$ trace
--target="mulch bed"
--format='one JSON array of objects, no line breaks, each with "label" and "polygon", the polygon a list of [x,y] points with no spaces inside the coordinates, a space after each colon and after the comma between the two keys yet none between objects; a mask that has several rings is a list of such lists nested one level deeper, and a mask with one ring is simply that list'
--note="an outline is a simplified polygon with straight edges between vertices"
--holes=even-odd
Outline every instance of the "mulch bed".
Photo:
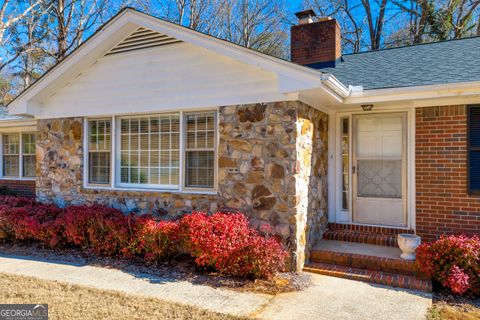
[{"label": "mulch bed", "polygon": [[305,273],[296,273],[292,272],[280,273],[271,280],[263,280],[259,279],[255,280],[224,276],[215,272],[200,269],[195,266],[191,257],[187,255],[179,255],[169,262],[148,266],[141,262],[123,259],[103,257],[93,255],[89,255],[75,249],[56,250],[43,248],[34,244],[22,244],[0,243],[0,254],[21,256],[25,256],[54,262],[57,261],[119,269],[132,274],[144,277],[149,276],[161,277],[183,281],[188,281],[197,284],[207,285],[212,287],[267,294],[273,295],[282,293],[302,290],[310,286],[311,282],[310,276]]},{"label": "mulch bed", "polygon": [[464,305],[470,305],[477,308],[480,308],[480,297],[462,296],[455,295],[443,287],[439,282],[433,280],[432,285],[433,283],[433,298],[432,296],[433,303],[446,303],[450,305],[457,305],[459,306]]}]

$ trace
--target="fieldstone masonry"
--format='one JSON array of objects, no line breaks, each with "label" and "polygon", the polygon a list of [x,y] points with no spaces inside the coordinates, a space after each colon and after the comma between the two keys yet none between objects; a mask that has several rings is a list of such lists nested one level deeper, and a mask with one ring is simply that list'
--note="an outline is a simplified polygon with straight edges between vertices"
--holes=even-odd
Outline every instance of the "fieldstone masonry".
[{"label": "fieldstone masonry", "polygon": [[315,240],[320,237],[327,224],[327,115],[300,102],[277,102],[272,103],[219,107],[218,194],[191,194],[176,192],[155,192],[89,189],[83,188],[83,118],[71,118],[40,120],[37,144],[37,199],[43,202],[54,202],[62,206],[70,204],[102,204],[120,209],[125,212],[152,213],[160,218],[171,219],[195,210],[214,212],[218,210],[232,210],[246,212],[255,228],[269,222],[282,238],[292,254],[291,269],[301,269],[309,249]]}]

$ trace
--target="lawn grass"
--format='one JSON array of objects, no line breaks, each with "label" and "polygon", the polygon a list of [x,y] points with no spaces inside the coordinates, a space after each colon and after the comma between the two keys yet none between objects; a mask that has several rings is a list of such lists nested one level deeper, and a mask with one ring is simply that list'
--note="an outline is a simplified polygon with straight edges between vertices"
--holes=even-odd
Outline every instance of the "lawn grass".
[{"label": "lawn grass", "polygon": [[230,320],[243,319],[237,317],[215,313],[180,304],[167,302],[158,299],[139,296],[135,296],[113,291],[102,290],[50,281],[42,280],[36,278],[0,273],[0,303],[4,304],[15,303],[26,303],[30,304],[47,303],[49,308],[49,319],[71,320],[76,319],[100,319],[109,320],[132,319],[197,319]]},{"label": "lawn grass", "polygon": [[466,304],[460,305],[452,305],[442,302],[436,303],[430,308],[427,316],[427,320],[476,320],[480,319],[480,308],[470,305]]}]

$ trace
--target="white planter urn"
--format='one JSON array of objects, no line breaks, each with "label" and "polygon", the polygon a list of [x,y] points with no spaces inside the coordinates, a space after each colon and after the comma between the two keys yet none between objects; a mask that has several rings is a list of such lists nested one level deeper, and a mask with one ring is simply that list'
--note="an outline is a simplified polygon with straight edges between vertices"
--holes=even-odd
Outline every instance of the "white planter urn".
[{"label": "white planter urn", "polygon": [[398,234],[398,240],[397,238],[399,248],[401,249],[402,253],[400,256],[402,259],[409,260],[415,260],[415,252],[416,248],[420,245],[421,241],[421,239],[418,235],[411,234],[401,233],[403,234]]}]

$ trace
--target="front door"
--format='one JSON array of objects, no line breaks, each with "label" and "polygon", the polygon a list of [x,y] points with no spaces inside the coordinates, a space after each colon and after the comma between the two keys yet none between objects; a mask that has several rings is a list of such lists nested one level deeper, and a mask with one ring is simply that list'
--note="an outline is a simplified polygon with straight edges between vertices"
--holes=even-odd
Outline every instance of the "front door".
[{"label": "front door", "polygon": [[353,187],[353,221],[357,223],[379,225],[405,227],[407,223],[406,212],[406,113],[386,113],[380,114],[357,115],[353,116],[353,165],[352,169]]}]

